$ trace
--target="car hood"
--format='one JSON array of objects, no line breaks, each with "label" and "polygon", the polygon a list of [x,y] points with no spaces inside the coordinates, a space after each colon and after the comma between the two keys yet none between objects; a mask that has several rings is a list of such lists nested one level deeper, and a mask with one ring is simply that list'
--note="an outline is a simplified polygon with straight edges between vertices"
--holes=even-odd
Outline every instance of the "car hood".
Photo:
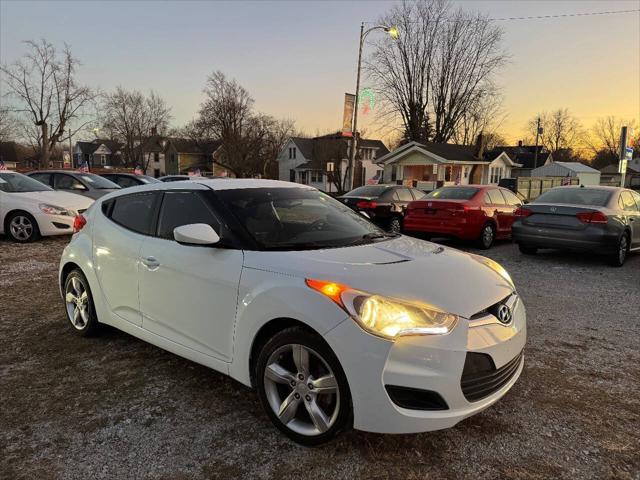
[{"label": "car hood", "polygon": [[17,192],[13,195],[18,195],[26,201],[29,201],[35,204],[38,203],[45,203],[61,207],[75,211],[88,208],[93,203],[93,199],[83,196],[71,193],[60,191],[39,191],[37,192]]},{"label": "car hood", "polygon": [[245,267],[258,269],[305,278],[337,282],[355,289],[413,302],[428,303],[448,312],[468,318],[505,298],[515,290],[507,279],[486,264],[492,261],[480,256],[466,253],[417,239],[402,236],[391,240],[365,245],[332,249],[289,252],[259,252],[253,251],[245,253]]}]

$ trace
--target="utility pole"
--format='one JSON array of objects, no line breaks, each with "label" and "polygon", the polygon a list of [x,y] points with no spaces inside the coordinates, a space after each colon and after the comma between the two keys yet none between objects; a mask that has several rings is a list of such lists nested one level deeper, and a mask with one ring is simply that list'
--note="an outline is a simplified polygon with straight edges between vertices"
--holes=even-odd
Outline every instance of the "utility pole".
[{"label": "utility pole", "polygon": [[358,59],[356,85],[354,105],[354,116],[352,124],[352,133],[351,148],[345,178],[346,187],[342,188],[349,192],[353,187],[352,174],[355,163],[357,148],[357,131],[358,109],[358,99],[360,87],[361,63],[362,53],[364,41],[364,22],[361,23],[360,35]]},{"label": "utility pole", "polygon": [[537,119],[536,134],[535,146],[534,159],[534,169],[537,168],[538,150],[539,136],[541,132],[540,122],[540,118],[539,115]]}]

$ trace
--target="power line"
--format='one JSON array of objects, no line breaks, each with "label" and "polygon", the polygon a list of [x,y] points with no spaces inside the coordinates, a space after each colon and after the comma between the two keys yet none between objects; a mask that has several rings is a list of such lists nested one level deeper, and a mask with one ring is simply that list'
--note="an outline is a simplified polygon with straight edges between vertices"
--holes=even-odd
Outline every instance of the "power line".
[{"label": "power line", "polygon": [[607,11],[597,12],[571,13],[565,14],[543,15],[529,16],[513,17],[495,18],[491,18],[488,20],[495,21],[528,20],[541,19],[546,19],[561,18],[572,17],[591,16],[606,15],[628,13],[640,12],[640,9],[634,9],[630,10]]}]

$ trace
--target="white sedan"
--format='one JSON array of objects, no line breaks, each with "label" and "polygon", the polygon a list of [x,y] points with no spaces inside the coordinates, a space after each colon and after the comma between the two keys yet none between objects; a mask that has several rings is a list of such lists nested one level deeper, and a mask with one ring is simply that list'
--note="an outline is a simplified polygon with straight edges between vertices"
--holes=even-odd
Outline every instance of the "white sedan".
[{"label": "white sedan", "polygon": [[17,242],[30,242],[41,236],[72,234],[77,215],[83,213],[93,203],[93,199],[70,193],[55,191],[36,180],[16,172],[6,171],[0,171],[0,234],[5,233]]},{"label": "white sedan", "polygon": [[100,323],[107,323],[157,346],[224,373],[256,390],[268,416],[280,430],[300,444],[319,445],[348,427],[374,432],[407,433],[447,428],[493,404],[513,386],[522,371],[526,329],[525,309],[507,272],[492,260],[423,241],[385,232],[344,205],[313,188],[286,182],[259,180],[201,180],[147,185],[101,197],[80,219],[79,230],[63,253],[58,275],[71,329],[84,336],[97,332]]}]

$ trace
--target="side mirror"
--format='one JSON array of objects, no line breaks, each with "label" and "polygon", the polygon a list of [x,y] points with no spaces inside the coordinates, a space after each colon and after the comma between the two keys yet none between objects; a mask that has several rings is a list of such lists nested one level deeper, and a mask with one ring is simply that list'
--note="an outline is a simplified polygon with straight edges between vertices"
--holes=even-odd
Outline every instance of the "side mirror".
[{"label": "side mirror", "polygon": [[174,234],[174,238],[178,243],[188,245],[214,245],[220,241],[220,237],[210,225],[199,223],[197,224],[192,224],[176,227],[173,232]]}]

